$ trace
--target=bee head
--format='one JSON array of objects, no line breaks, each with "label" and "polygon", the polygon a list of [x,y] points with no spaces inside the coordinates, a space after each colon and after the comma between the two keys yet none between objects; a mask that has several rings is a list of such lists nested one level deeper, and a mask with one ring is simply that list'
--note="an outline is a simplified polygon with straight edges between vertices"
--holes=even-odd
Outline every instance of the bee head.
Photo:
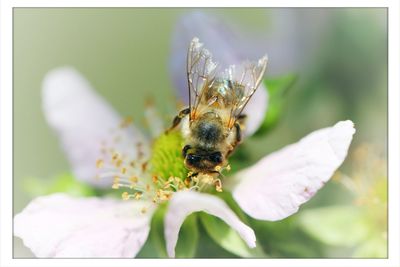
[{"label": "bee head", "polygon": [[198,171],[210,171],[214,170],[214,168],[222,163],[224,159],[222,153],[218,151],[205,151],[201,149],[191,148],[188,144],[183,148],[182,152],[184,159],[185,164],[187,168]]}]

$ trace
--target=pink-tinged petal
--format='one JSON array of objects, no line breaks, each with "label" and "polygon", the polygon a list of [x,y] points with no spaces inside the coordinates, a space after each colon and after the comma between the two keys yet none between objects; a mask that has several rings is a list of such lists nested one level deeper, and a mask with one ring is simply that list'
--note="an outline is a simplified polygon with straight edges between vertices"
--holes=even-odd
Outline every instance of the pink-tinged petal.
[{"label": "pink-tinged petal", "polygon": [[296,143],[288,146],[262,159],[253,166],[243,170],[236,174],[234,178],[239,181],[233,190],[233,197],[244,211],[251,216],[257,219],[274,221],[282,219],[296,212],[299,208],[299,206],[307,201],[328,181],[335,171],[342,163],[347,155],[348,149],[355,131],[352,121],[341,121],[332,127],[326,128],[313,132]]},{"label": "pink-tinged petal", "polygon": [[87,80],[72,68],[65,67],[50,71],[46,76],[43,83],[43,108],[45,116],[49,124],[57,133],[71,165],[74,173],[77,178],[98,186],[109,186],[113,183],[111,179],[95,179],[97,171],[96,168],[96,161],[101,156],[105,149],[109,150],[112,149],[120,154],[124,154],[127,159],[134,160],[137,156],[137,143],[147,143],[144,137],[137,129],[130,125],[126,127],[120,127],[122,119],[112,107],[99,95],[94,90]]},{"label": "pink-tinged petal", "polygon": [[[248,48],[244,48],[238,33],[229,28],[222,22],[216,18],[201,12],[192,12],[182,17],[178,22],[173,35],[172,42],[172,48],[170,60],[170,69],[173,82],[179,94],[187,104],[189,100],[186,67],[187,52],[191,41],[194,37],[198,37],[199,39],[210,52],[213,56],[213,60],[217,62],[221,71],[233,64],[238,65],[247,59],[256,60],[264,55],[267,51],[262,51],[255,57],[250,54]],[[248,115],[246,125],[245,135],[251,135],[259,128],[264,118],[267,109],[268,99],[268,94],[263,84],[261,84],[257,91],[249,102],[243,113]],[[255,115],[252,111],[256,111]]]},{"label": "pink-tinged petal", "polygon": [[226,203],[217,197],[207,194],[190,191],[180,191],[182,192],[175,193],[170,202],[164,223],[165,229],[165,236],[167,251],[169,257],[175,257],[175,247],[177,243],[180,228],[187,216],[194,212],[202,211],[217,217],[221,219],[236,231],[240,235],[250,248],[254,248],[256,245],[256,238],[253,230],[241,221],[239,219],[235,214],[226,204]]},{"label": "pink-tinged petal", "polygon": [[[24,243],[39,258],[55,257],[76,258],[88,257],[92,258],[99,257],[132,258],[137,254],[147,239],[150,227],[150,219],[154,209],[153,204],[136,201],[121,201],[113,199],[85,198],[74,198],[64,194],[55,194],[34,199],[23,211],[14,217],[14,235],[20,237]],[[141,212],[142,208],[147,208],[146,214]]]}]

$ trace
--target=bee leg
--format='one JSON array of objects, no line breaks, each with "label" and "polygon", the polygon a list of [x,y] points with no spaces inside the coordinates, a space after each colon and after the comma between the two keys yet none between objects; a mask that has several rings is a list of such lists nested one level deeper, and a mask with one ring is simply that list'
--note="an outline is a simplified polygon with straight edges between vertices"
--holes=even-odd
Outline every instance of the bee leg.
[{"label": "bee leg", "polygon": [[187,176],[184,180],[184,182],[186,186],[189,186],[193,178],[197,176],[197,175],[200,173],[196,172],[194,173],[193,173]]},{"label": "bee leg", "polygon": [[244,125],[245,119],[246,121],[247,115],[245,114],[241,114],[237,117],[237,121],[238,121],[240,125]]},{"label": "bee leg", "polygon": [[186,178],[193,179],[191,178],[195,177],[200,173],[196,172],[194,173],[193,173]]},{"label": "bee leg", "polygon": [[166,131],[167,134],[177,126],[178,126],[182,119],[190,113],[190,108],[186,108],[182,110],[179,113],[173,120],[172,126],[168,129]]},{"label": "bee leg", "polygon": [[[232,149],[231,149],[227,152],[226,157],[229,157],[234,151],[236,147],[242,140],[242,132],[240,120],[239,118],[238,120],[234,125],[236,133],[236,138],[232,145]],[[244,116],[243,120],[246,116],[246,115],[242,115]]]},{"label": "bee leg", "polygon": [[234,145],[235,146],[241,142],[242,140],[242,132],[241,127],[239,122],[236,122],[234,125],[234,126],[236,130],[236,141]]}]

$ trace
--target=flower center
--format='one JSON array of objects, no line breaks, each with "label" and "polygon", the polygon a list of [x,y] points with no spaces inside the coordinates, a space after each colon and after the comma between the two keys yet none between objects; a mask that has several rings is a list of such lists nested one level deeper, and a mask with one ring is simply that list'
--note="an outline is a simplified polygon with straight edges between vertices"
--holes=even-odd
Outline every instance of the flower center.
[{"label": "flower center", "polygon": [[129,125],[122,125],[117,132],[119,138],[113,138],[113,144],[107,146],[103,144],[101,149],[102,153],[96,163],[99,178],[107,178],[113,180],[112,188],[116,190],[124,189],[121,195],[124,200],[132,199],[141,200],[139,199],[147,200],[157,203],[161,203],[170,199],[175,191],[190,190],[203,191],[215,189],[218,193],[222,191],[222,186],[219,174],[193,173],[186,168],[182,154],[182,148],[184,145],[184,140],[179,130],[170,132],[166,134],[163,133],[154,139],[150,155],[146,154],[144,145],[140,143],[135,144],[136,153],[134,154],[126,148],[132,148],[132,144],[128,143],[129,138],[120,132]]},{"label": "flower center", "polygon": [[181,134],[177,131],[173,131],[168,134],[163,134],[156,139],[153,144],[152,153],[150,161],[151,168],[151,172],[155,175],[159,177],[179,177],[183,179],[187,177],[188,171],[185,166],[182,156],[182,148],[184,144],[184,141]]}]

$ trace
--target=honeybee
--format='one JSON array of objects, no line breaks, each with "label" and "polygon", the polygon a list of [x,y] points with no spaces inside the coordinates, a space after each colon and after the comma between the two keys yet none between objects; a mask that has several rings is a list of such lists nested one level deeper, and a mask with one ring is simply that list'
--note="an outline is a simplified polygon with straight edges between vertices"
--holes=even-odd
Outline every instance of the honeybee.
[{"label": "honeybee", "polygon": [[167,131],[168,132],[181,124],[181,129],[185,142],[182,152],[185,166],[194,174],[205,173],[209,174],[216,173],[228,164],[227,159],[242,140],[242,131],[245,126],[246,114],[242,114],[245,107],[261,83],[267,64],[267,56],[262,57],[258,62],[245,62],[238,66],[232,65],[223,71],[219,71],[218,64],[213,61],[211,53],[200,43],[198,38],[194,38],[190,44],[187,57],[187,75],[189,95],[189,106],[181,111],[174,119],[172,125]]}]

